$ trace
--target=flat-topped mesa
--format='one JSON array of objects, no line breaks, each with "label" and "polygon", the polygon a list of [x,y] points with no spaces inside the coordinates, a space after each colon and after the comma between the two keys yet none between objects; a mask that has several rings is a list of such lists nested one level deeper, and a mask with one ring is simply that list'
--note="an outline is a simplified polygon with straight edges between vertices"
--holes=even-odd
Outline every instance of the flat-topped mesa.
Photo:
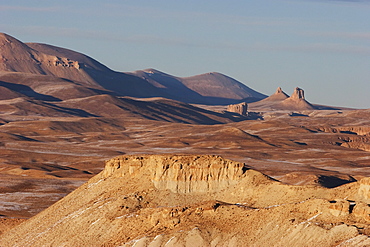
[{"label": "flat-topped mesa", "polygon": [[102,178],[115,177],[139,176],[143,177],[147,176],[152,182],[155,187],[160,190],[169,190],[175,193],[207,193],[220,191],[226,189],[230,186],[236,185],[245,176],[245,172],[248,170],[244,163],[237,162],[213,155],[203,155],[199,156],[193,155],[144,155],[142,156],[121,156],[107,161],[106,166],[102,174]]},{"label": "flat-topped mesa", "polygon": [[296,100],[301,100],[299,99],[305,100],[304,94],[304,90],[298,87],[296,87],[293,93],[290,98]]},{"label": "flat-topped mesa", "polygon": [[247,114],[247,112],[248,106],[246,102],[241,102],[243,103],[235,104],[228,105],[227,110],[229,112],[231,112],[238,113],[238,114],[246,116]]}]

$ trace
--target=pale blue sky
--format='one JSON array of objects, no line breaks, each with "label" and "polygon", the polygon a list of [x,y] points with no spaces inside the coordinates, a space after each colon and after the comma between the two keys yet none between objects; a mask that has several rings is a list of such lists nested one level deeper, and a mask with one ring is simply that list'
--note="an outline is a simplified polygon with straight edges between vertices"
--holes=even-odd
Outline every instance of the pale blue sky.
[{"label": "pale blue sky", "polygon": [[289,95],[297,85],[305,90],[306,97],[311,103],[362,108],[370,108],[370,1],[320,0],[230,0],[226,1],[196,0],[181,1],[177,0],[112,0],[100,1],[94,0],[66,1],[36,0],[18,0],[6,1],[0,0],[0,32],[5,32],[24,42],[41,42],[72,49],[87,54],[113,69],[122,72],[149,68],[153,68],[178,76],[188,76],[215,71],[228,75],[242,82],[261,93],[272,94],[279,85]]}]

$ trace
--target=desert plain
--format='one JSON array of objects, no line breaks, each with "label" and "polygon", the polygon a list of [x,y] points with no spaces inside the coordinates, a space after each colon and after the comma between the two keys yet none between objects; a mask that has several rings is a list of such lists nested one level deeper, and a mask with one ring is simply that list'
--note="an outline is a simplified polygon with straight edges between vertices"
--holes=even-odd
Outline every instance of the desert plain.
[{"label": "desert plain", "polygon": [[177,77],[152,69],[124,73],[113,71],[86,55],[62,48],[44,44],[24,43],[6,34],[1,34],[0,45],[0,235],[0,246],[340,246],[370,246],[370,155],[370,110],[318,105],[308,101],[304,91],[298,87],[287,93],[276,84],[277,91],[268,97],[227,76],[215,72],[184,78]]}]

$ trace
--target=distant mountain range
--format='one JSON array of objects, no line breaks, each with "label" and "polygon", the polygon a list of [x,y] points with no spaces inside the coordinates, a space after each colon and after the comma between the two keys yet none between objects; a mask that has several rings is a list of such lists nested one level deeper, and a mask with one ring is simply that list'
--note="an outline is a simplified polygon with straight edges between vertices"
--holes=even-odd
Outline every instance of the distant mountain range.
[{"label": "distant mountain range", "polygon": [[[193,110],[201,115],[205,114],[204,110],[187,104],[216,105],[226,105],[247,102],[249,111],[302,111],[307,110],[340,109],[332,107],[312,104],[305,99],[303,90],[297,87],[290,97],[280,87],[274,94],[269,97],[252,89],[240,82],[228,76],[215,72],[187,77],[178,77],[153,69],[138,70],[133,72],[116,72],[90,57],[75,51],[50,45],[37,43],[24,43],[9,35],[0,32],[0,100],[19,99],[16,101],[0,103],[0,108],[6,113],[19,114],[23,112],[45,115],[58,115],[58,113],[51,113],[49,109],[53,111],[86,116],[94,116],[107,115],[107,112],[98,111],[98,107],[93,107],[86,102],[95,103],[100,106],[105,103],[115,105],[116,113],[144,116],[150,119],[163,119],[189,122],[185,118],[200,120],[189,115]],[[233,117],[227,116],[225,121],[219,118],[225,118],[224,115],[209,111],[206,119],[211,115],[212,123],[235,121]],[[33,107],[24,109],[32,101]],[[24,105],[19,98],[29,103]],[[132,97],[129,99],[122,99],[122,97]],[[161,105],[160,109],[156,109]],[[192,111],[188,111],[191,107]]]},{"label": "distant mountain range", "polygon": [[6,34],[0,33],[0,71],[13,72],[19,72],[40,75],[48,75],[69,80],[73,83],[68,87],[73,88],[74,93],[81,90],[84,95],[92,90],[96,93],[98,90],[108,92],[113,95],[120,96],[127,96],[144,98],[151,97],[163,97],[180,101],[187,103],[208,104],[228,104],[242,101],[251,102],[260,100],[266,97],[266,96],[250,88],[238,81],[225,75],[218,73],[210,73],[183,78],[174,76],[152,69],[141,70],[129,73],[117,72],[110,69],[106,66],[91,58],[83,54],[67,49],[45,44],[33,43],[24,43]]}]

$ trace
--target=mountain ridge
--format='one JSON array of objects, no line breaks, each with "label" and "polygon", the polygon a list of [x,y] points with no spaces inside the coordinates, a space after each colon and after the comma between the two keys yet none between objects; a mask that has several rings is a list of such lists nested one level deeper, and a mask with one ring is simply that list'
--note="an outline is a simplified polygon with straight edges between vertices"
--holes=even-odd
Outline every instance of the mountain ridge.
[{"label": "mountain ridge", "polygon": [[163,97],[181,101],[187,103],[210,104],[225,104],[234,103],[243,100],[254,101],[265,97],[266,96],[253,90],[232,78],[218,73],[210,73],[183,78],[176,77],[156,70],[151,69],[151,74],[155,74],[156,77],[162,77],[160,82],[143,74],[150,70],[144,70],[141,74],[137,71],[127,73],[114,71],[92,58],[84,54],[68,49],[47,44],[35,43],[24,43],[9,35],[2,33],[0,40],[0,70],[10,72],[21,72],[34,74],[49,75],[83,83],[90,86],[100,87],[103,90],[109,90],[118,96],[145,97]]}]

